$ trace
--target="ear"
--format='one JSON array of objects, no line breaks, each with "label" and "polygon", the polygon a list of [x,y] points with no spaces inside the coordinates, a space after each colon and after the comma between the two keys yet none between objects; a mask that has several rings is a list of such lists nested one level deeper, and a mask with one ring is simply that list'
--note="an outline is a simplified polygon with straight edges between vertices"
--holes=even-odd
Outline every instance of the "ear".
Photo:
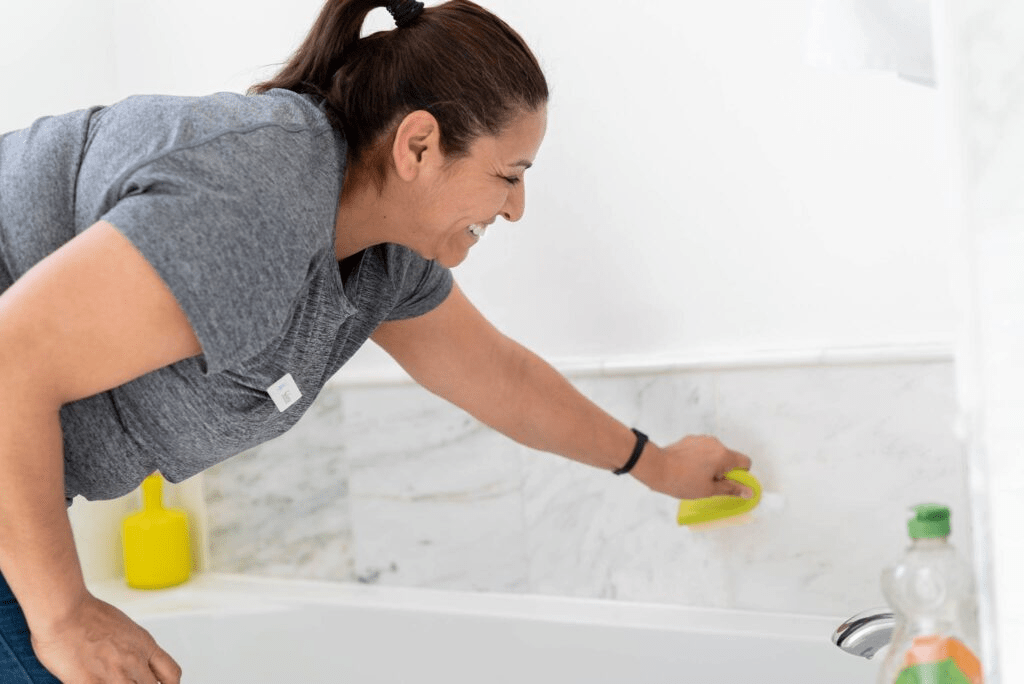
[{"label": "ear", "polygon": [[423,110],[418,110],[409,114],[402,120],[397,129],[392,150],[393,159],[398,176],[407,181],[416,179],[429,165],[443,161],[440,149],[440,136],[438,123],[433,115]]}]

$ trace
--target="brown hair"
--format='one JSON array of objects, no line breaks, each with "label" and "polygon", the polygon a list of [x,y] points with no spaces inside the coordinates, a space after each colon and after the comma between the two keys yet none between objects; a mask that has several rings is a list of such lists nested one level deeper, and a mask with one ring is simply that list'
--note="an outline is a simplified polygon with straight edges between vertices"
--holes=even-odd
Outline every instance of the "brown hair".
[{"label": "brown hair", "polygon": [[386,0],[328,0],[304,42],[276,76],[249,91],[258,94],[278,87],[321,98],[332,125],[343,132],[348,145],[351,170],[372,174],[379,190],[383,188],[390,161],[390,142],[381,138],[388,132],[392,137],[401,118],[415,110],[426,110],[438,120],[443,154],[455,158],[467,154],[471,143],[482,135],[499,135],[517,114],[538,109],[548,101],[548,86],[537,60],[522,38],[502,20],[470,0],[453,0],[427,8],[405,27],[360,37],[361,28],[369,11],[387,4]]}]

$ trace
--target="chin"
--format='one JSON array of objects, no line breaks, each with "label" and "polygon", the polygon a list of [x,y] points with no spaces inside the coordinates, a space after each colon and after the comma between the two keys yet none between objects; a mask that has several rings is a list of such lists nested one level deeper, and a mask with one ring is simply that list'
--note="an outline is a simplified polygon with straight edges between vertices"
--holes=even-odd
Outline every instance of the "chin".
[{"label": "chin", "polygon": [[418,256],[426,260],[435,262],[447,268],[452,268],[460,264],[466,259],[468,252],[464,252],[461,254],[454,254],[450,252],[444,253],[432,253],[422,249],[405,245]]},{"label": "chin", "polygon": [[468,255],[468,252],[458,255],[441,255],[436,258],[435,261],[446,268],[453,268],[464,262]]}]

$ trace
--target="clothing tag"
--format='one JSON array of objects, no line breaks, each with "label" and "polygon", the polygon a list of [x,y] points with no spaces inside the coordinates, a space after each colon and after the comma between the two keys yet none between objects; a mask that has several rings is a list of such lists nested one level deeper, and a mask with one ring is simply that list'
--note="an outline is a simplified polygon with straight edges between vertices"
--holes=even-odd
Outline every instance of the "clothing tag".
[{"label": "clothing tag", "polygon": [[277,407],[279,412],[283,412],[296,402],[302,395],[290,373],[288,373],[281,378],[266,390]]}]

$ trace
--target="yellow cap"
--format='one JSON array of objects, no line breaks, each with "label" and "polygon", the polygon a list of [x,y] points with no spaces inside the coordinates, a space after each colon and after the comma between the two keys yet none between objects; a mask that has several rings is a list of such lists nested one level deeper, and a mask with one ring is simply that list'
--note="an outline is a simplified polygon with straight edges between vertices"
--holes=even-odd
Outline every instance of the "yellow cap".
[{"label": "yellow cap", "polygon": [[157,472],[144,479],[142,486],[144,506],[142,510],[127,517],[122,525],[125,575],[128,586],[141,589],[157,589],[180,584],[190,577],[192,565],[190,547],[188,518],[183,510],[162,507],[161,499],[163,479]]},{"label": "yellow cap", "polygon": [[708,522],[741,514],[751,510],[758,505],[762,492],[760,483],[747,470],[735,469],[728,472],[725,477],[748,487],[753,490],[753,495],[749,500],[741,497],[720,495],[700,499],[684,500],[680,501],[677,518],[678,525],[689,525]]}]

